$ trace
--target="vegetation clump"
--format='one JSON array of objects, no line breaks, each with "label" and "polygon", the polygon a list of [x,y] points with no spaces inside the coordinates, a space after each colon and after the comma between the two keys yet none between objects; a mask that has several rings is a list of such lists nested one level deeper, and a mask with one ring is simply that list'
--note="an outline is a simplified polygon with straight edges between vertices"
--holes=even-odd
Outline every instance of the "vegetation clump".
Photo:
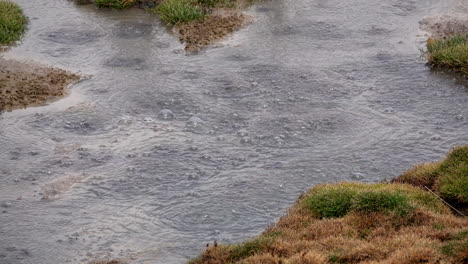
[{"label": "vegetation clump", "polygon": [[[248,264],[307,264],[342,263],[466,263],[468,259],[468,219],[455,216],[447,206],[436,196],[418,186],[396,182],[372,184],[344,182],[344,183],[318,185],[303,194],[292,208],[274,225],[270,227],[262,234],[251,240],[233,245],[211,245],[198,257],[190,261],[191,264],[218,264],[225,263]],[[416,183],[434,183],[438,186],[451,186],[449,193],[458,197],[467,189],[459,188],[460,178],[467,177],[466,168],[466,153],[468,146],[453,149],[444,161],[426,166],[418,166],[418,170],[411,173],[414,177],[404,176],[408,179],[414,178]]]},{"label": "vegetation clump", "polygon": [[427,55],[429,63],[434,66],[440,66],[449,68],[460,72],[468,76],[468,34],[463,34],[461,35],[452,36],[446,39],[429,39],[427,43]]},{"label": "vegetation clump", "polygon": [[410,169],[394,180],[394,182],[407,183],[417,186],[426,187],[432,190],[448,201],[457,205],[465,206],[468,202],[468,145],[464,145],[453,149],[443,161],[418,165]]},{"label": "vegetation clump", "polygon": [[0,3],[0,44],[5,45],[19,40],[25,31],[27,23],[27,17],[23,13],[21,8],[15,3],[9,1],[5,1],[1,0]]},{"label": "vegetation clump", "polygon": [[166,0],[156,7],[151,11],[157,13],[164,22],[174,25],[180,23],[184,23],[204,18],[206,14],[204,9],[193,0]]},{"label": "vegetation clump", "polygon": [[186,46],[186,50],[197,50],[221,39],[243,26],[247,20],[247,16],[241,13],[238,9],[251,2],[250,1],[230,0],[164,0],[157,6],[150,9],[150,12],[158,14],[163,21],[168,24],[174,26],[174,30],[179,34],[179,38]]},{"label": "vegetation clump", "polygon": [[109,8],[122,9],[130,7],[137,1],[134,0],[95,0],[95,4],[97,7],[104,8]]}]

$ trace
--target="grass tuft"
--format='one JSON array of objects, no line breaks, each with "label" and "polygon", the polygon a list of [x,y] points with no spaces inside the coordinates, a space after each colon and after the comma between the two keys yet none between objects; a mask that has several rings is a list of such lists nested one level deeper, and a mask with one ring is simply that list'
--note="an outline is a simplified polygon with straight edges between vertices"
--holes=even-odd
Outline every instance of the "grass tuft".
[{"label": "grass tuft", "polygon": [[406,215],[410,213],[413,209],[409,202],[408,197],[399,192],[379,191],[365,191],[367,192],[358,193],[354,198],[352,203],[351,210],[362,213],[387,212],[394,212],[399,215]]},{"label": "grass tuft", "polygon": [[15,3],[8,1],[0,1],[0,44],[9,44],[16,41],[19,41],[26,29],[27,19],[24,15],[21,8]]},{"label": "grass tuft", "polygon": [[451,37],[443,40],[429,39],[427,43],[427,50],[428,60],[430,64],[437,66],[443,66],[454,69],[468,75],[468,34]]},{"label": "grass tuft", "polygon": [[468,144],[467,146],[459,147],[452,150],[448,155],[446,159],[442,162],[440,167],[438,171],[439,177],[436,183],[436,188],[438,191],[445,199],[457,201],[461,203],[468,203]]},{"label": "grass tuft", "polygon": [[446,212],[447,208],[435,197],[429,193],[423,191],[418,188],[407,185],[399,184],[374,184],[352,183],[342,183],[330,185],[320,185],[315,187],[308,192],[302,202],[303,206],[309,210],[315,217],[322,218],[331,218],[342,217],[351,212],[371,213],[376,212],[393,212],[402,215],[409,213],[413,207],[418,207],[435,212]]},{"label": "grass tuft", "polygon": [[203,19],[206,15],[204,9],[193,0],[166,0],[156,7],[151,9],[150,12],[158,14],[163,21],[169,24],[174,24],[185,23],[197,20]]},{"label": "grass tuft", "polygon": [[435,191],[445,199],[460,204],[464,204],[468,203],[468,145],[464,145],[453,149],[443,161],[418,165],[407,171],[393,181],[395,182],[408,183],[416,186],[420,186],[429,188]]},{"label": "grass tuft", "polygon": [[122,9],[130,7],[135,3],[135,0],[95,0],[95,5],[100,8],[107,8]]},{"label": "grass tuft", "polygon": [[311,210],[315,216],[322,218],[330,218],[341,217],[347,214],[351,207],[352,203],[352,199],[355,194],[355,191],[348,188],[344,188],[341,186],[332,186],[329,188],[319,188],[312,193],[304,202],[307,208]]}]

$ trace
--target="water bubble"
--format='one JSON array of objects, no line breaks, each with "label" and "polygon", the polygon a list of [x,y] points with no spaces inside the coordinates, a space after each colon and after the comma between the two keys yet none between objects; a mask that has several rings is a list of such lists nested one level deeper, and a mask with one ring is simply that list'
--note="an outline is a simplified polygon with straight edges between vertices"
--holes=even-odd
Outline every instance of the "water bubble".
[{"label": "water bubble", "polygon": [[430,139],[430,140],[437,141],[442,140],[442,137],[439,135],[433,135]]},{"label": "water bubble", "polygon": [[239,136],[244,137],[248,136],[249,133],[248,132],[246,129],[242,129],[238,131],[237,134]]},{"label": "water bubble", "polygon": [[165,120],[170,120],[174,119],[174,115],[172,111],[168,109],[164,109],[162,110],[158,113],[158,117]]},{"label": "water bubble", "polygon": [[384,113],[389,113],[387,114],[395,113],[395,110],[394,109],[390,107],[391,108],[388,108],[384,109]]},{"label": "water bubble", "polygon": [[246,136],[246,137],[241,138],[240,142],[243,143],[251,143],[252,141],[252,139],[250,137]]},{"label": "water bubble", "polygon": [[191,151],[195,151],[198,150],[198,147],[194,146],[190,146],[189,148]]},{"label": "water bubble", "polygon": [[258,82],[252,82],[251,85],[253,87],[257,87],[258,86]]},{"label": "water bubble", "polygon": [[456,117],[456,120],[463,120],[464,118],[462,114],[457,114],[459,115],[456,115],[455,119]]},{"label": "water bubble", "polygon": [[211,156],[207,154],[203,154],[201,157],[202,159],[206,160],[210,160],[213,158]]},{"label": "water bubble", "polygon": [[203,120],[195,116],[191,117],[186,123],[186,126],[189,127],[194,128],[202,126],[204,122]]},{"label": "water bubble", "polygon": [[150,117],[145,117],[144,120],[144,122],[148,123],[152,123],[155,121]]},{"label": "water bubble", "polygon": [[354,173],[351,175],[351,179],[356,180],[360,180],[364,179],[364,175],[361,173],[356,173],[358,172]]},{"label": "water bubble", "polygon": [[238,123],[235,123],[231,126],[235,129],[239,128],[242,126]]},{"label": "water bubble", "polygon": [[188,180],[198,180],[199,178],[199,176],[198,175],[188,174],[187,177]]},{"label": "water bubble", "polygon": [[2,207],[7,208],[11,207],[13,205],[9,202],[5,202],[1,204]]}]

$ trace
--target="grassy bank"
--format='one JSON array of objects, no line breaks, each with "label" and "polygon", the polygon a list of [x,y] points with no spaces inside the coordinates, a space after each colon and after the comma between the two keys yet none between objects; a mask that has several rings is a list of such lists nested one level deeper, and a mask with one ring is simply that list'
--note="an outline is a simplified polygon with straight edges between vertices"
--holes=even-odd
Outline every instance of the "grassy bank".
[{"label": "grassy bank", "polygon": [[0,45],[6,45],[19,40],[22,36],[26,29],[27,22],[27,18],[23,14],[21,8],[15,3],[7,1],[0,1]]},{"label": "grassy bank", "polygon": [[427,43],[427,55],[428,61],[431,65],[441,67],[449,68],[462,73],[468,76],[468,34],[452,36],[446,39],[429,39]]},{"label": "grassy bank", "polygon": [[416,186],[426,187],[434,191],[444,199],[457,206],[463,207],[468,206],[468,145],[455,148],[450,152],[444,160],[438,162],[426,163],[418,165],[410,169],[394,180],[394,182],[407,183]]},{"label": "grassy bank", "polygon": [[468,259],[468,219],[455,216],[447,206],[436,196],[420,186],[428,186],[447,198],[464,201],[467,189],[468,145],[452,150],[444,161],[432,164],[420,165],[410,170],[396,180],[402,182],[372,184],[356,183],[343,183],[318,185],[302,195],[285,216],[259,236],[243,243],[231,245],[211,245],[198,257],[190,261],[191,264],[219,264],[223,263],[268,264],[374,263],[465,263]]}]

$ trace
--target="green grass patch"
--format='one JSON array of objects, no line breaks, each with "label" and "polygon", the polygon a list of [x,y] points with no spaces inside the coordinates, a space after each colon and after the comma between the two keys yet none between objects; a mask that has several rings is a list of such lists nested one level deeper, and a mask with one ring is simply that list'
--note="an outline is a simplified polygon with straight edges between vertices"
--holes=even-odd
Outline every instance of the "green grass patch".
[{"label": "green grass patch", "polygon": [[443,161],[439,162],[422,164],[414,167],[407,171],[395,180],[395,182],[407,183],[417,186],[424,186],[437,192],[441,197],[450,201],[462,204],[468,203],[468,145],[464,145],[453,149]]},{"label": "green grass patch", "polygon": [[350,209],[353,211],[366,213],[379,212],[394,212],[400,215],[406,215],[413,209],[409,202],[409,198],[405,195],[401,193],[397,192],[383,191],[365,191],[367,192],[357,193],[353,199],[352,204]]},{"label": "green grass patch", "polygon": [[427,44],[427,48],[428,60],[430,64],[438,66],[443,66],[451,68],[461,72],[468,75],[468,33],[463,35],[454,36],[444,40],[436,40],[432,39],[428,40]]},{"label": "green grass patch", "polygon": [[401,215],[405,215],[415,208],[421,208],[438,213],[447,213],[448,209],[438,198],[416,187],[404,184],[390,184],[386,183],[376,184],[352,183],[342,183],[338,184],[320,185],[311,189],[304,197],[302,201],[302,205],[313,213],[313,215],[319,218],[333,218],[345,216],[350,212],[363,212],[367,213],[378,212],[392,212]]},{"label": "green grass patch", "polygon": [[352,203],[352,199],[355,195],[356,191],[350,189],[342,186],[330,186],[330,188],[320,188],[313,192],[314,193],[305,199],[305,203],[306,207],[310,209],[315,215],[321,218],[333,218],[345,216],[349,211],[351,207]]},{"label": "green grass patch", "polygon": [[158,14],[163,21],[169,24],[173,24],[184,23],[196,20],[203,19],[206,14],[203,8],[194,0],[166,0],[156,7],[151,9],[150,12]]},{"label": "green grass patch", "polygon": [[464,203],[468,203],[468,146],[456,148],[448,154],[447,158],[442,162],[438,170],[438,174],[440,175],[436,184],[437,191],[441,194],[443,198],[451,200],[455,200]]},{"label": "green grass patch", "polygon": [[16,41],[20,40],[22,36],[26,29],[27,21],[27,17],[23,13],[21,8],[15,3],[7,1],[0,1],[0,44],[9,44]]},{"label": "green grass patch", "polygon": [[107,8],[122,9],[130,7],[134,4],[135,1],[133,0],[95,0],[95,5],[100,8]]}]

